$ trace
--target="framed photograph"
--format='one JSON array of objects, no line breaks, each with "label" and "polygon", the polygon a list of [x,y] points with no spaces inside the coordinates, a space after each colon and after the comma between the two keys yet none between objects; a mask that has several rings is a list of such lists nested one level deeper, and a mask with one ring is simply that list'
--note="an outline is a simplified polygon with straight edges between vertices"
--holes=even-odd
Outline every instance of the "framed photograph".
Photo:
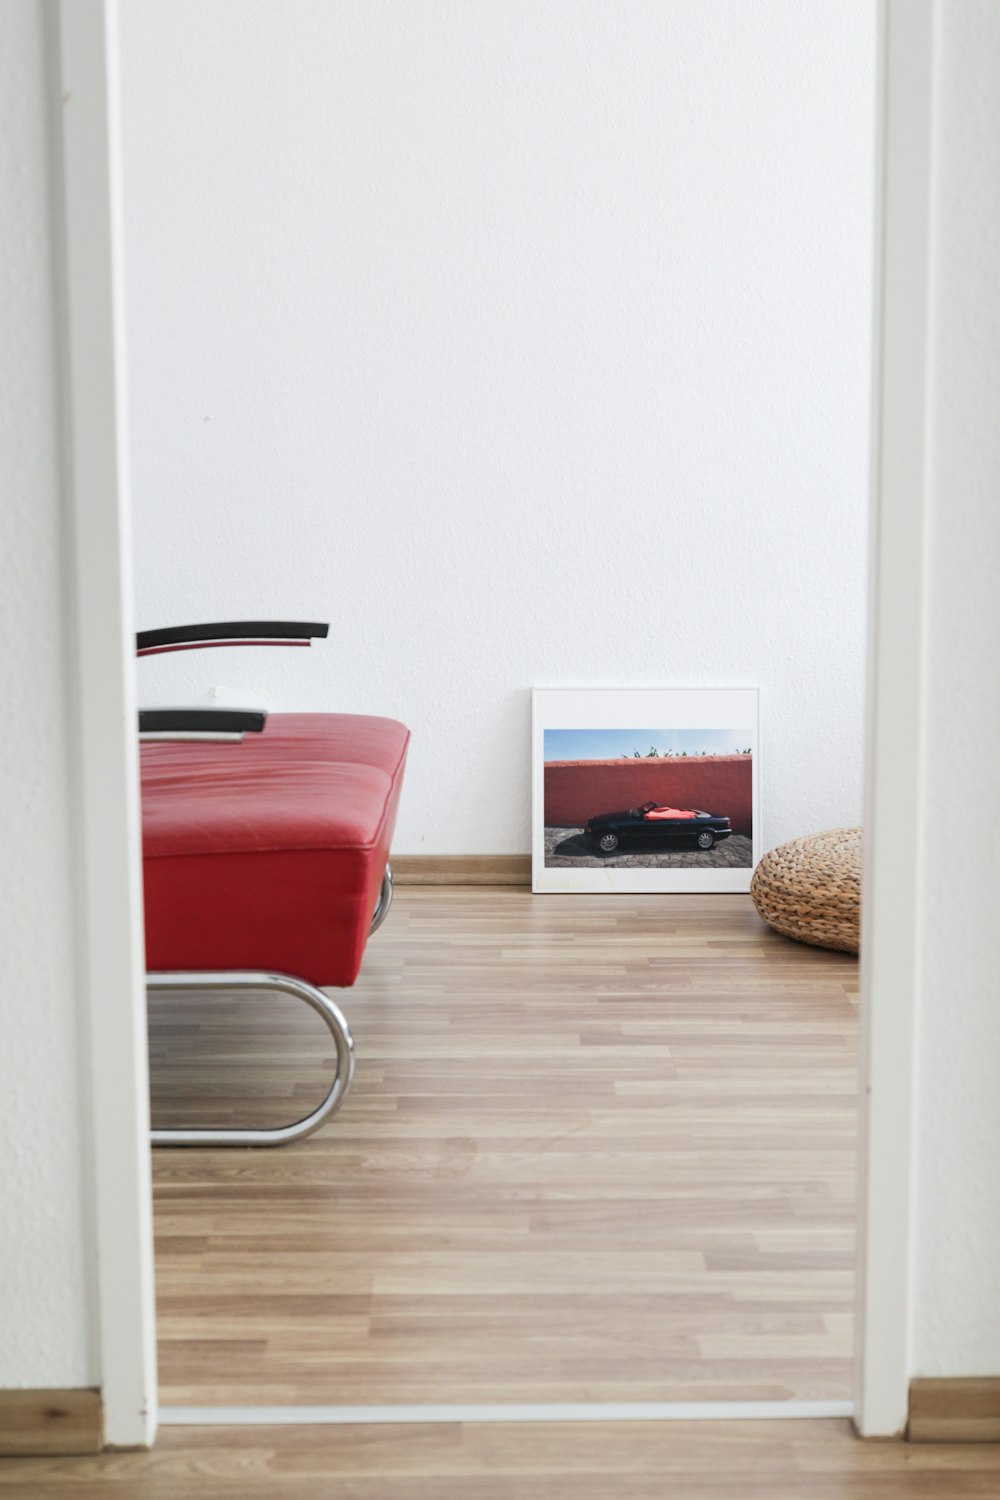
[{"label": "framed photograph", "polygon": [[534,689],[532,740],[533,792],[532,889],[537,892],[746,892],[759,856],[759,691],[753,688],[571,689]]}]

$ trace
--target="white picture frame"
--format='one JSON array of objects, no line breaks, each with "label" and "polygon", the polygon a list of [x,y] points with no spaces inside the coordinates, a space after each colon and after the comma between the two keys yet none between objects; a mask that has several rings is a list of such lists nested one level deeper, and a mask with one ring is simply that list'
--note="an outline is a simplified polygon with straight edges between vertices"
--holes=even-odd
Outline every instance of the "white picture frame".
[{"label": "white picture frame", "polygon": [[[534,688],[532,695],[532,890],[537,893],[746,892],[760,855],[760,696],[758,688],[665,687],[661,688]],[[621,830],[623,843],[612,855],[604,855],[584,829],[590,818],[651,802],[730,818],[733,832],[719,837],[710,852],[697,849],[695,820],[688,838],[685,822],[662,818],[686,832],[675,837],[654,826],[652,833],[633,819]],[[704,801],[726,803],[717,807],[700,807]]]}]

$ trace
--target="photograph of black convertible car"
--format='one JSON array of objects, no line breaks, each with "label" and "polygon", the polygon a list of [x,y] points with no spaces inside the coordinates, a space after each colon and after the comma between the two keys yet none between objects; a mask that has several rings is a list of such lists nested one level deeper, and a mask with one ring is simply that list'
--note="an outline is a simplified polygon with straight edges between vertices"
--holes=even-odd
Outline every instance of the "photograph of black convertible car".
[{"label": "photograph of black convertible car", "polygon": [[694,809],[686,810],[659,805],[653,800],[621,812],[599,814],[589,819],[584,828],[584,834],[601,854],[607,857],[626,847],[664,847],[677,843],[691,844],[703,852],[711,850],[717,842],[730,837],[732,833],[731,818]]},{"label": "photograph of black convertible car", "polygon": [[[580,690],[537,690],[535,697],[535,888],[541,890],[746,890],[754,864],[757,726],[757,690]],[[656,727],[655,717],[639,717],[635,710],[669,711],[675,727]]]}]

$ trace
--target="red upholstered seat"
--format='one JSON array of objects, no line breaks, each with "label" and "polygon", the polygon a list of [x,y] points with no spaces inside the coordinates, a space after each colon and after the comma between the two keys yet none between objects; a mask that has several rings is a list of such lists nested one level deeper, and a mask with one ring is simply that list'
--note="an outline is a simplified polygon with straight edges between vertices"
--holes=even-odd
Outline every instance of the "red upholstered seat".
[{"label": "red upholstered seat", "polygon": [[242,743],[144,743],[141,754],[147,969],[151,971],[199,970],[266,970],[296,975],[318,986],[350,986],[357,976],[390,850],[409,739],[407,728],[391,719],[352,715],[285,714],[270,716],[261,734],[247,734]]}]

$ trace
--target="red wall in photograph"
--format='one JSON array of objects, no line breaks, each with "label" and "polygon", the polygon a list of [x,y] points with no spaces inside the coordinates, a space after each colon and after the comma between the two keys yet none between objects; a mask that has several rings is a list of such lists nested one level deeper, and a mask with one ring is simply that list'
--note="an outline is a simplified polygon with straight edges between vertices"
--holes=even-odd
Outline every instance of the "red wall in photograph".
[{"label": "red wall in photograph", "polygon": [[579,827],[596,814],[619,811],[650,801],[683,809],[693,809],[730,817],[734,833],[752,834],[752,757],[748,755],[545,762],[544,775],[545,825]]}]

